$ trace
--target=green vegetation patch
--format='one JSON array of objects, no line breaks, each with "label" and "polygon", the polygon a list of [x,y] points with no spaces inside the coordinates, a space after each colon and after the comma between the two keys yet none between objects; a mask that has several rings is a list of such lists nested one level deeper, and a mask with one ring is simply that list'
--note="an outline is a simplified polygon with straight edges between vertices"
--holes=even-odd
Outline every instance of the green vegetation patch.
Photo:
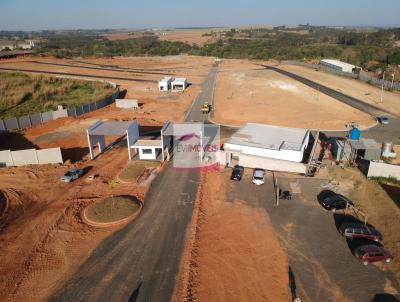
[{"label": "green vegetation patch", "polygon": [[85,214],[88,219],[94,222],[103,223],[107,223],[116,222],[132,215],[139,212],[141,208],[141,204],[136,198],[129,196],[114,196],[95,203],[89,206],[85,210]]},{"label": "green vegetation patch", "polygon": [[69,107],[80,105],[100,100],[112,94],[115,90],[110,84],[101,82],[92,82],[80,80],[51,77],[41,75],[37,76],[23,73],[18,73],[0,72],[0,118],[20,117],[26,115],[53,110],[57,110],[57,105],[63,105]]},{"label": "green vegetation patch", "polygon": [[121,172],[118,177],[121,181],[129,182],[136,181],[142,174],[145,170],[146,169],[157,167],[161,164],[160,163],[155,161],[132,161],[127,164],[127,165]]}]

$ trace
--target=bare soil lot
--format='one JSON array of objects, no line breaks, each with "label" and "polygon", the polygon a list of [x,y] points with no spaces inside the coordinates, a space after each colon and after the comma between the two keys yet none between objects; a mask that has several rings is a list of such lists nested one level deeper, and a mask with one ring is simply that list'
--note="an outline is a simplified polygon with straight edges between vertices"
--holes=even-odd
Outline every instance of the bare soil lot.
[{"label": "bare soil lot", "polygon": [[[234,198],[230,194],[232,183],[228,183],[229,175],[229,169],[222,172],[205,173],[202,177],[202,182],[196,203],[198,218],[195,228],[196,233],[193,245],[186,248],[194,248],[191,253],[184,253],[191,259],[186,259],[186,263],[191,263],[189,281],[183,294],[184,298],[176,299],[184,301],[190,300],[195,301],[290,301],[287,271],[288,267],[286,255],[273,231],[267,214],[264,209],[251,206],[246,201]],[[181,272],[181,281],[186,272],[184,268]]]},{"label": "bare soil lot", "polygon": [[[23,132],[0,136],[1,146],[16,149],[33,147],[38,148],[61,147],[65,163],[64,165],[51,165],[5,168],[0,169],[0,191],[5,193],[10,206],[0,220],[0,293],[5,300],[20,301],[32,301],[45,300],[57,286],[59,281],[66,278],[83,262],[89,257],[91,251],[105,238],[120,228],[119,226],[108,229],[97,229],[87,225],[82,220],[82,211],[87,205],[114,195],[133,196],[143,202],[145,193],[150,183],[143,180],[142,184],[122,183],[111,191],[108,182],[115,180],[128,162],[126,142],[122,141],[105,154],[100,156],[93,161],[89,160],[85,129],[96,120],[103,118],[103,111],[91,112],[90,117],[84,115],[78,119],[64,118],[31,128]],[[61,183],[58,178],[71,166],[82,168],[85,172],[83,177],[69,184]],[[161,126],[158,122],[142,117],[139,122],[147,126]],[[111,118],[117,110],[111,106],[105,109]],[[89,175],[100,175],[96,180],[90,182],[85,179]]]},{"label": "bare soil lot", "polygon": [[[127,91],[125,98],[138,99],[141,106],[140,110],[134,112],[125,110],[118,110],[110,114],[104,109],[102,117],[107,118],[118,118],[149,117],[160,122],[167,120],[176,121],[182,121],[185,112],[198,92],[200,83],[207,74],[213,62],[213,58],[185,56],[171,56],[167,57],[125,57],[86,59],[76,59],[36,58],[31,58],[7,60],[0,62],[0,68],[29,70],[39,72],[49,72],[58,73],[67,77],[74,77],[92,80],[105,80],[119,84],[121,88]],[[157,83],[163,76],[186,77],[191,85],[184,93],[164,92],[159,92]]]},{"label": "bare soil lot", "polygon": [[400,92],[393,92],[385,91],[383,95],[383,103],[380,103],[381,91],[378,87],[356,80],[338,76],[308,68],[299,66],[284,64],[279,64],[278,67],[288,71],[299,75],[331,88],[368,103],[391,112],[396,115],[400,115]]},{"label": "bare soil lot", "polygon": [[356,122],[362,128],[373,124],[374,120],[368,115],[308,87],[298,82],[270,70],[266,70],[256,63],[240,60],[224,60],[220,67],[220,71],[218,75],[215,96],[215,114],[214,121],[219,123],[239,126],[249,122],[315,129],[345,129],[345,125],[351,122]]}]

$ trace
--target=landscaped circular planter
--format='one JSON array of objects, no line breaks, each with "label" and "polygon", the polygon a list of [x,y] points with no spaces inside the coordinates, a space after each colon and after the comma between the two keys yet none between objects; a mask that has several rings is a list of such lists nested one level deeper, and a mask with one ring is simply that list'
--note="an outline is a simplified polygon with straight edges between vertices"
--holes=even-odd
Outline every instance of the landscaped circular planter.
[{"label": "landscaped circular planter", "polygon": [[83,214],[83,220],[88,224],[97,227],[110,227],[129,222],[134,219],[138,216],[142,208],[142,203],[136,198],[132,196],[115,196],[113,197],[109,197],[102,200],[89,205],[84,209]]}]

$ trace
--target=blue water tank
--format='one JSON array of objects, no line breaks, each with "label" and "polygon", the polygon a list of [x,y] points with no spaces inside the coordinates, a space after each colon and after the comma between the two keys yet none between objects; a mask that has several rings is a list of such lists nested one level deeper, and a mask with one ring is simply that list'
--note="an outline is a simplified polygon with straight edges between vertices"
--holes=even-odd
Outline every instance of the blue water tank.
[{"label": "blue water tank", "polygon": [[354,128],[349,131],[349,139],[352,140],[359,140],[361,137],[361,132],[358,128]]}]

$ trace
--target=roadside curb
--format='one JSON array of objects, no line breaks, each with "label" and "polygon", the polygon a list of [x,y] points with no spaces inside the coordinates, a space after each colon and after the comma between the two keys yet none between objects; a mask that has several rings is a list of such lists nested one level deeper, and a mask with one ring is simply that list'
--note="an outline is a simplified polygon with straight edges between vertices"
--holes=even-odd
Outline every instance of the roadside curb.
[{"label": "roadside curb", "polygon": [[82,212],[82,213],[81,217],[84,222],[85,223],[93,227],[100,228],[106,228],[118,226],[130,222],[139,216],[140,213],[143,208],[143,203],[140,201],[138,201],[139,206],[139,210],[133,214],[123,219],[112,222],[104,223],[96,222],[92,220],[87,217],[86,212],[87,206]]}]

